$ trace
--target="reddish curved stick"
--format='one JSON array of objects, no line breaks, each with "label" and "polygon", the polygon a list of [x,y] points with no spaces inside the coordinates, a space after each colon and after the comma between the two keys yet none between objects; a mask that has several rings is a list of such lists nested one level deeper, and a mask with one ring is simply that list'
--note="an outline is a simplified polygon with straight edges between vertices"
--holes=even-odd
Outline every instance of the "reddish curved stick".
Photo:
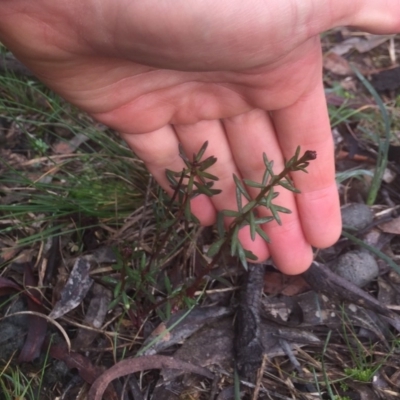
[{"label": "reddish curved stick", "polygon": [[214,376],[209,370],[205,368],[193,365],[187,362],[175,359],[171,357],[158,355],[154,355],[152,356],[146,356],[124,360],[116,364],[96,379],[91,388],[88,395],[88,400],[102,400],[104,392],[111,381],[117,378],[140,371],[150,369],[161,369],[165,368],[182,370],[204,376],[213,380]]}]

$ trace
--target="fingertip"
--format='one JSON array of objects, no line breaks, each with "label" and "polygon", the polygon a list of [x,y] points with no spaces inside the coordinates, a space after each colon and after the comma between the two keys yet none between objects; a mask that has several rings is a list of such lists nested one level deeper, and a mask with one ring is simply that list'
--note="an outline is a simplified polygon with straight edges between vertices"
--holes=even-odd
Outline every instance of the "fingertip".
[{"label": "fingertip", "polygon": [[273,255],[273,259],[276,266],[281,272],[287,275],[297,275],[302,273],[306,271],[311,265],[313,261],[313,254],[311,246],[306,246],[301,250],[296,251],[298,252],[287,252],[283,257],[282,254]]},{"label": "fingertip", "polygon": [[327,223],[325,233],[320,235],[317,234],[307,235],[306,236],[307,239],[312,246],[319,249],[324,249],[333,246],[339,239],[341,235],[342,229],[342,224],[341,219],[333,218],[334,222],[329,225]]},{"label": "fingertip", "polygon": [[337,241],[341,234],[342,226],[340,208],[340,203],[336,185],[335,183],[326,188],[315,191],[302,193],[296,197],[300,212],[300,216],[304,234],[308,242],[313,246],[317,248],[326,248],[331,246]]}]

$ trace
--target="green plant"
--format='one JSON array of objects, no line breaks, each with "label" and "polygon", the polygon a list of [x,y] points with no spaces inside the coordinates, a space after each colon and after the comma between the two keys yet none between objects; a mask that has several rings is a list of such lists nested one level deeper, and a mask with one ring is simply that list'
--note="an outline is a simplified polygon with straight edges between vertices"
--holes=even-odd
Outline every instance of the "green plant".
[{"label": "green plant", "polygon": [[[187,292],[190,297],[203,278],[217,263],[229,247],[232,256],[236,256],[247,270],[247,259],[255,261],[258,259],[248,250],[243,248],[238,238],[239,229],[249,225],[252,239],[258,234],[267,242],[271,241],[262,228],[262,225],[274,221],[281,225],[280,213],[291,213],[291,210],[274,203],[279,194],[274,188],[280,186],[295,193],[300,193],[294,186],[289,173],[296,171],[306,171],[310,161],[316,159],[316,152],[307,150],[301,157],[299,146],[293,157],[285,163],[283,170],[277,174],[273,171],[273,161],[269,161],[265,153],[263,155],[265,170],[261,181],[257,182],[245,179],[241,181],[235,174],[233,177],[236,187],[237,210],[224,210],[219,213],[217,226],[219,237],[209,248],[208,255],[212,259]],[[179,211],[175,219],[171,223],[170,228],[178,221],[180,217],[185,216],[186,221],[197,221],[190,211],[190,199],[200,194],[204,194],[211,197],[221,192],[213,187],[218,178],[206,171],[218,161],[213,155],[203,160],[202,159],[209,143],[205,142],[197,154],[193,155],[193,159],[189,160],[180,147],[180,155],[186,166],[181,172],[167,170],[166,175],[174,191],[173,200],[178,200],[180,205]],[[247,187],[259,188],[259,194],[253,199],[248,192]],[[271,215],[266,217],[259,216],[259,208],[266,208]],[[224,217],[229,217],[233,219],[229,226],[224,226]]]},{"label": "green plant", "polygon": [[344,372],[347,377],[354,379],[358,381],[367,383],[372,382],[373,377],[386,361],[386,359],[389,355],[383,360],[377,361],[370,355],[373,354],[373,348],[367,349],[364,346],[360,341],[355,331],[349,318],[346,314],[344,309],[342,309],[342,316],[343,324],[342,333],[350,355],[352,363],[352,366],[344,368]]},{"label": "green plant", "polygon": [[384,130],[385,136],[383,140],[377,137],[378,151],[376,171],[373,177],[367,200],[367,205],[373,205],[376,199],[388,161],[388,156],[391,134],[390,125],[391,123],[389,115],[382,100],[374,88],[354,65],[352,68],[358,78],[373,97],[379,108],[384,122]]},{"label": "green plant", "polygon": [[[249,251],[243,248],[238,239],[238,231],[245,226],[249,226],[253,240],[257,233],[269,243],[269,238],[262,229],[261,225],[274,220],[281,224],[280,213],[290,213],[291,211],[274,203],[279,194],[273,188],[280,186],[293,192],[298,193],[289,176],[292,171],[306,171],[309,162],[317,157],[315,152],[307,151],[300,157],[300,147],[291,159],[285,163],[284,169],[277,175],[273,170],[273,162],[268,160],[264,153],[263,157],[265,170],[261,183],[245,180],[243,185],[237,176],[233,176],[236,186],[237,210],[223,210],[219,216],[218,230],[220,236],[209,248],[208,255],[211,259],[203,269],[194,282],[186,286],[173,287],[168,276],[164,274],[164,297],[156,303],[153,293],[149,289],[154,283],[159,273],[163,268],[165,256],[169,257],[168,245],[175,249],[174,241],[180,247],[186,240],[191,240],[190,235],[189,223],[198,223],[197,218],[191,213],[190,200],[201,193],[211,197],[221,192],[213,187],[218,178],[207,171],[218,161],[212,156],[203,159],[208,143],[206,142],[190,161],[180,146],[179,153],[185,164],[185,168],[179,172],[166,170],[166,175],[174,191],[172,198],[166,208],[162,207],[156,211],[162,214],[153,252],[148,256],[144,251],[132,250],[126,259],[119,254],[117,262],[112,269],[119,274],[117,279],[107,277],[102,279],[113,286],[114,299],[111,304],[110,309],[121,303],[127,312],[134,304],[138,304],[137,298],[144,295],[154,305],[146,310],[146,315],[153,310],[163,314],[160,318],[165,319],[170,315],[172,307],[178,302],[189,308],[197,302],[192,298],[205,275],[219,262],[225,251],[230,249],[231,255],[239,258],[243,266],[247,269],[247,259],[255,260],[255,256]],[[183,238],[177,242],[172,238],[180,225],[185,226]],[[261,189],[255,199],[251,198],[245,186]],[[258,212],[260,207],[266,208],[272,214],[267,217],[259,217]],[[229,226],[224,226],[222,217],[231,217],[232,221]],[[242,197],[248,201],[247,205],[242,201]]]},{"label": "green plant", "polygon": [[376,368],[354,367],[356,368],[345,368],[344,371],[346,375],[350,378],[354,379],[361,382],[369,383],[371,382],[374,375],[380,367]]},{"label": "green plant", "polygon": [[0,373],[0,400],[11,400],[20,399],[33,400],[37,400],[38,398],[33,387],[35,386],[34,381],[34,377],[28,378],[17,366],[15,367],[8,366],[8,367],[3,369]]}]

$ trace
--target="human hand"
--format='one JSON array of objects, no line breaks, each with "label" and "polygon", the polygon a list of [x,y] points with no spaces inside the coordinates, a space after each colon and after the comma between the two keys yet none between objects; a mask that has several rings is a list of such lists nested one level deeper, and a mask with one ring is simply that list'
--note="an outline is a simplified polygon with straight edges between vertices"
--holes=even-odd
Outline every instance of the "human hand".
[{"label": "human hand", "polygon": [[294,173],[292,178],[302,194],[296,195],[282,189],[278,203],[292,210],[292,214],[282,214],[282,227],[272,222],[263,227],[273,242],[268,246],[258,237],[253,243],[247,230],[240,232],[241,244],[262,259],[272,256],[276,264],[283,272],[293,274],[303,272],[312,262],[311,246],[324,247],[331,245],[338,238],[341,228],[338,197],[334,176],[333,147],[322,82],[321,50],[317,34],[334,26],[351,25],[376,33],[400,32],[400,9],[398,0],[356,0],[352,1],[282,0],[278,2],[250,1],[193,2],[179,1],[174,2],[113,0],[60,2],[52,0],[1,0],[0,5],[0,40],[46,84],[65,98],[88,112],[96,119],[118,130],[165,190],[171,192],[165,176],[165,169],[182,170],[183,164],[178,155],[178,142],[182,144],[188,155],[195,153],[207,139],[209,143],[206,155],[215,155],[219,159],[210,172],[220,178],[215,187],[223,190],[221,194],[210,199],[202,195],[192,201],[192,210],[204,225],[215,221],[216,210],[236,208],[233,174],[260,182],[264,167],[261,156],[264,151],[278,172],[283,168],[284,158],[291,158],[297,146],[317,152],[317,160],[310,164],[308,175]]}]

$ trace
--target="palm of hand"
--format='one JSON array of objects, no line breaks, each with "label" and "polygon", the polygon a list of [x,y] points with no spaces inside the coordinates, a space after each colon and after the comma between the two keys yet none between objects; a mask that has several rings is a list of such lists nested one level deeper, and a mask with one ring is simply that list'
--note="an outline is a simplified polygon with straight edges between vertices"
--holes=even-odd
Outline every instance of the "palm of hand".
[{"label": "palm of hand", "polygon": [[[349,23],[352,11],[346,2],[337,2],[329,7],[314,9],[314,1],[300,1],[285,20],[269,6],[263,16],[269,18],[269,23],[258,17],[256,8],[252,8],[253,15],[247,19],[236,14],[238,25],[233,27],[230,14],[222,10],[211,15],[206,2],[197,3],[200,10],[191,10],[184,19],[170,7],[166,9],[179,23],[171,22],[159,12],[148,13],[149,2],[129,3],[123,10],[110,3],[111,8],[97,15],[99,8],[91,3],[70,2],[67,8],[62,3],[45,0],[33,3],[24,0],[4,1],[0,6],[0,37],[42,80],[68,100],[86,110],[96,118],[120,131],[127,142],[144,161],[158,181],[168,190],[164,174],[165,168],[179,170],[182,165],[177,154],[177,143],[181,142],[189,154],[197,151],[206,139],[210,142],[208,151],[220,159],[212,172],[220,177],[219,185],[224,192],[211,200],[200,197],[193,202],[193,209],[204,223],[212,222],[216,209],[235,208],[235,199],[232,173],[258,181],[263,170],[262,151],[274,160],[277,170],[281,168],[285,157],[290,157],[298,145],[318,152],[318,161],[311,166],[308,179],[299,175],[292,176],[303,194],[296,198],[283,191],[279,202],[294,212],[283,217],[283,227],[268,225],[265,229],[274,242],[269,248],[258,239],[253,243],[243,231],[243,244],[262,259],[271,255],[282,270],[297,274],[309,266],[312,256],[310,244],[321,247],[331,244],[340,233],[340,219],[334,175],[333,150],[321,79],[321,54],[316,34],[341,20]],[[153,33],[154,25],[171,34],[171,39]],[[95,18],[79,23],[81,11],[94,14]],[[281,45],[277,48],[273,39],[264,47],[264,37],[279,37]],[[132,41],[131,37],[145,38],[145,46]],[[144,6],[143,20],[136,17]],[[310,26],[298,19],[299,15],[310,22]],[[152,6],[157,11],[163,5],[158,2]],[[354,1],[353,11],[362,7]],[[186,41],[181,38],[189,32],[191,36]],[[388,0],[394,9],[397,0]],[[280,10],[288,12],[283,1]],[[190,27],[192,21],[201,23]],[[332,8],[337,15],[328,13]],[[258,9],[266,7],[260,2]],[[208,30],[204,36],[204,25]]]}]

